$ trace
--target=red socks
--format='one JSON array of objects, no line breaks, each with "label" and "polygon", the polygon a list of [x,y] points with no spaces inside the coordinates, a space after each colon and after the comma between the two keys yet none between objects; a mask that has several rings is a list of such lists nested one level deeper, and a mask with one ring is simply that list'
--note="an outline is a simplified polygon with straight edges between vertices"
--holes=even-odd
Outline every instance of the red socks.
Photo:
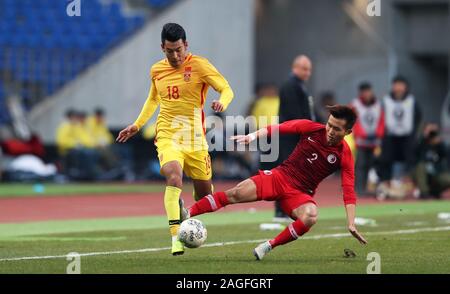
[{"label": "red socks", "polygon": [[202,214],[210,212],[213,212],[229,204],[228,199],[225,193],[223,192],[217,192],[212,195],[208,195],[204,197],[198,201],[189,209],[191,218],[192,217]]},{"label": "red socks", "polygon": [[273,239],[269,241],[271,245],[272,248],[275,248],[277,246],[282,245],[295,240],[304,234],[309,231],[309,228],[304,225],[302,221],[298,219],[292,223],[286,228],[277,236]]}]

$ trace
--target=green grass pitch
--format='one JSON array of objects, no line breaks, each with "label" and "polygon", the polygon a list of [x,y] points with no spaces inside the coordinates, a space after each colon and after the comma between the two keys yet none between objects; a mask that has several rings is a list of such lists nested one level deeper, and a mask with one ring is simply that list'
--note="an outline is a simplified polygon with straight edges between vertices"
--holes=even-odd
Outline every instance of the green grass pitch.
[{"label": "green grass pitch", "polygon": [[[206,246],[196,249],[186,249],[184,256],[170,256],[168,231],[165,218],[160,216],[93,220],[42,222],[22,224],[0,224],[0,273],[55,273],[64,274],[69,263],[64,256],[71,252],[81,253],[81,273],[167,273],[171,274],[202,273],[344,273],[365,274],[368,264],[367,256],[371,251],[381,254],[381,273],[450,273],[450,221],[437,219],[438,212],[450,212],[450,202],[437,201],[433,202],[362,206],[358,208],[358,215],[376,220],[377,226],[359,226],[360,231],[367,237],[369,244],[364,247],[346,233],[345,211],[342,207],[320,209],[319,223],[303,238],[284,246],[280,246],[270,253],[261,261],[255,261],[251,251],[259,241],[273,237],[278,231],[259,231],[259,223],[271,221],[272,211],[252,213],[242,212],[217,213],[199,217],[207,225],[208,237]],[[344,251],[347,247],[357,253],[355,258],[344,258]]]}]

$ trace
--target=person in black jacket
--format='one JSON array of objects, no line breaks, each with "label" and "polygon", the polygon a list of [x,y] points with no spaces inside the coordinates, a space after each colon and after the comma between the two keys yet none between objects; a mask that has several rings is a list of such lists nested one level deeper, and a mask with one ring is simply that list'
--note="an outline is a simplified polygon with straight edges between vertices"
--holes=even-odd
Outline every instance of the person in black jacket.
[{"label": "person in black jacket", "polygon": [[[299,55],[294,60],[292,67],[292,72],[289,78],[282,86],[279,93],[280,99],[279,118],[279,122],[282,123],[286,121],[297,119],[304,119],[315,120],[313,99],[308,92],[305,83],[309,80],[312,73],[312,62],[306,55]],[[284,135],[280,137],[279,158],[277,162],[277,165],[287,159],[294,149],[300,138],[296,135]],[[288,218],[282,211],[278,202],[275,202],[275,216],[274,221],[282,221]]]},{"label": "person in black jacket", "polygon": [[393,171],[394,163],[402,163],[403,175],[408,174],[412,169],[414,161],[414,149],[417,143],[417,135],[419,131],[422,119],[421,109],[415,97],[411,93],[408,81],[404,77],[398,76],[393,79],[391,93],[385,96],[383,100],[383,104],[385,116],[385,135],[382,142],[382,150],[378,170],[378,174],[380,178],[380,183],[377,189],[377,198],[384,199],[385,195],[384,191],[389,189],[393,175]]},{"label": "person in black jacket", "polygon": [[425,198],[433,197],[434,198],[440,198],[442,192],[449,188],[450,188],[450,174],[447,165],[447,159],[446,148],[439,133],[439,127],[434,124],[428,124],[424,129],[424,134],[415,151],[415,158],[416,164],[413,176],[415,182],[420,192],[420,197]]}]

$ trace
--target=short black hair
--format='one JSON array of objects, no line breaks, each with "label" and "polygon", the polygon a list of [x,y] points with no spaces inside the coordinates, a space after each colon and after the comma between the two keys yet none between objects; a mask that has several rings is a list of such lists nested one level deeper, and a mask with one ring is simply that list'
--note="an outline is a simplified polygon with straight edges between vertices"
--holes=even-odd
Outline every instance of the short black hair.
[{"label": "short black hair", "polygon": [[98,116],[104,116],[105,112],[102,108],[98,107],[94,109],[94,114]]},{"label": "short black hair", "polygon": [[403,76],[399,75],[397,76],[395,76],[392,80],[392,84],[399,82],[403,83],[407,85],[409,88],[409,83],[407,79]]},{"label": "short black hair", "polygon": [[87,112],[83,110],[79,110],[78,112],[77,110],[77,116],[80,118],[86,118],[87,114]]},{"label": "short black hair", "polygon": [[328,109],[330,113],[334,118],[341,119],[345,119],[346,121],[346,126],[347,130],[352,129],[357,119],[357,116],[356,112],[352,106],[342,105],[335,105],[331,106],[327,106]]},{"label": "short black hair", "polygon": [[369,82],[365,81],[363,82],[361,82],[358,87],[359,91],[363,91],[372,89],[372,86]]},{"label": "short black hair", "polygon": [[166,40],[171,42],[175,42],[181,39],[184,43],[186,40],[186,33],[182,26],[178,24],[174,23],[168,23],[163,26],[163,28],[161,34],[161,40],[162,44],[164,44]]},{"label": "short black hair", "polygon": [[68,108],[70,109],[66,110],[65,114],[66,118],[70,118],[69,119],[77,115],[77,111],[73,108]]}]

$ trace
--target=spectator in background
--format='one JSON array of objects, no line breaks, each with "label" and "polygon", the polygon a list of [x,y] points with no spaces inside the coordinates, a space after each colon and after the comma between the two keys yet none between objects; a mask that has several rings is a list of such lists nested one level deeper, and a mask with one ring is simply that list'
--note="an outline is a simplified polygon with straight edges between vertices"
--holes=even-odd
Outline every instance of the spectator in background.
[{"label": "spectator in background", "polygon": [[106,124],[105,115],[104,109],[99,108],[94,109],[94,115],[88,118],[86,124],[87,129],[94,142],[95,148],[98,150],[103,168],[106,170],[110,170],[117,167],[119,163],[117,157],[114,153],[111,145],[114,141],[114,139]]},{"label": "spectator in background", "polygon": [[78,123],[77,118],[77,112],[73,109],[67,110],[65,115],[66,119],[63,123],[59,125],[56,135],[56,143],[58,147],[58,150],[61,155],[65,155],[72,149],[77,147],[78,143],[76,134],[77,124]]},{"label": "spectator in background", "polygon": [[87,118],[87,112],[83,111],[76,111],[76,119],[77,123],[75,124],[77,132],[76,133],[76,137],[78,141],[78,144],[87,149],[94,149],[98,146],[96,140],[91,133],[88,125]]},{"label": "spectator in background", "polygon": [[276,86],[271,84],[264,84],[257,87],[257,96],[250,110],[250,114],[256,119],[255,125],[257,129],[262,128],[268,125],[277,124],[278,122],[277,118],[278,118],[280,103],[280,99],[278,95],[278,90]]},{"label": "spectator in background", "polygon": [[84,126],[85,117],[86,117],[85,113],[80,113],[73,109],[69,109],[66,113],[66,121],[61,124],[57,129],[56,136],[56,143],[60,154],[64,159],[64,169],[69,177],[76,180],[95,180],[98,176],[99,172],[97,168],[98,158],[98,153],[95,148],[95,143]]},{"label": "spectator in background", "polygon": [[383,101],[385,117],[385,136],[382,142],[382,152],[380,158],[380,164],[378,174],[381,182],[378,188],[377,197],[382,200],[385,196],[383,191],[388,190],[390,186],[393,172],[394,163],[400,163],[403,171],[399,174],[404,174],[412,168],[413,156],[414,147],[416,143],[417,132],[419,128],[421,120],[421,111],[415,98],[410,92],[410,87],[408,82],[405,78],[398,76],[393,79],[391,93],[384,97]]},{"label": "spectator in background", "polygon": [[104,110],[100,108],[96,108],[93,115],[87,119],[87,125],[89,132],[93,138],[97,147],[103,147],[111,145],[114,141],[114,139],[106,124],[105,118],[105,114]]},{"label": "spectator in background", "polygon": [[45,150],[43,145],[39,137],[35,134],[31,134],[31,137],[27,140],[22,140],[16,137],[11,134],[11,136],[4,140],[0,139],[0,145],[6,155],[11,156],[18,156],[26,154],[30,154],[38,157],[42,159],[45,154]]},{"label": "spectator in background", "polygon": [[380,154],[381,142],[384,135],[384,114],[381,103],[377,99],[372,89],[371,83],[364,82],[359,85],[359,90],[358,97],[353,100],[352,104],[358,114],[358,118],[353,129],[353,134],[357,150],[355,174],[356,178],[356,190],[359,195],[367,195],[367,182],[369,170],[375,167],[375,159]]},{"label": "spectator in background", "polygon": [[433,197],[434,198],[440,198],[441,193],[450,187],[450,174],[448,170],[446,158],[446,149],[439,132],[439,127],[435,124],[427,124],[424,130],[423,135],[416,149],[415,153],[416,165],[414,171],[413,178],[420,192],[420,197],[425,198]]},{"label": "spectator in background", "polygon": [[[292,73],[288,80],[283,84],[280,90],[280,98],[279,123],[296,119],[304,119],[315,120],[313,99],[308,92],[305,83],[310,79],[312,72],[312,62],[306,55],[299,55],[294,60],[292,66]],[[280,138],[280,155],[277,164],[278,165],[288,158],[294,149],[299,139],[299,135],[282,135]],[[288,219],[287,215],[281,210],[280,204],[277,200],[275,204],[275,216],[274,221],[283,221]]]},{"label": "spectator in background", "polygon": [[[278,90],[276,86],[271,84],[264,84],[257,87],[257,96],[250,110],[250,114],[255,120],[255,124],[256,130],[271,125],[278,124],[278,118],[280,102],[280,99],[278,95]],[[276,167],[276,162],[266,162],[258,159],[257,161],[258,169],[263,170],[269,170]],[[270,149],[266,151],[261,151],[262,154],[269,154],[272,152]]]}]

